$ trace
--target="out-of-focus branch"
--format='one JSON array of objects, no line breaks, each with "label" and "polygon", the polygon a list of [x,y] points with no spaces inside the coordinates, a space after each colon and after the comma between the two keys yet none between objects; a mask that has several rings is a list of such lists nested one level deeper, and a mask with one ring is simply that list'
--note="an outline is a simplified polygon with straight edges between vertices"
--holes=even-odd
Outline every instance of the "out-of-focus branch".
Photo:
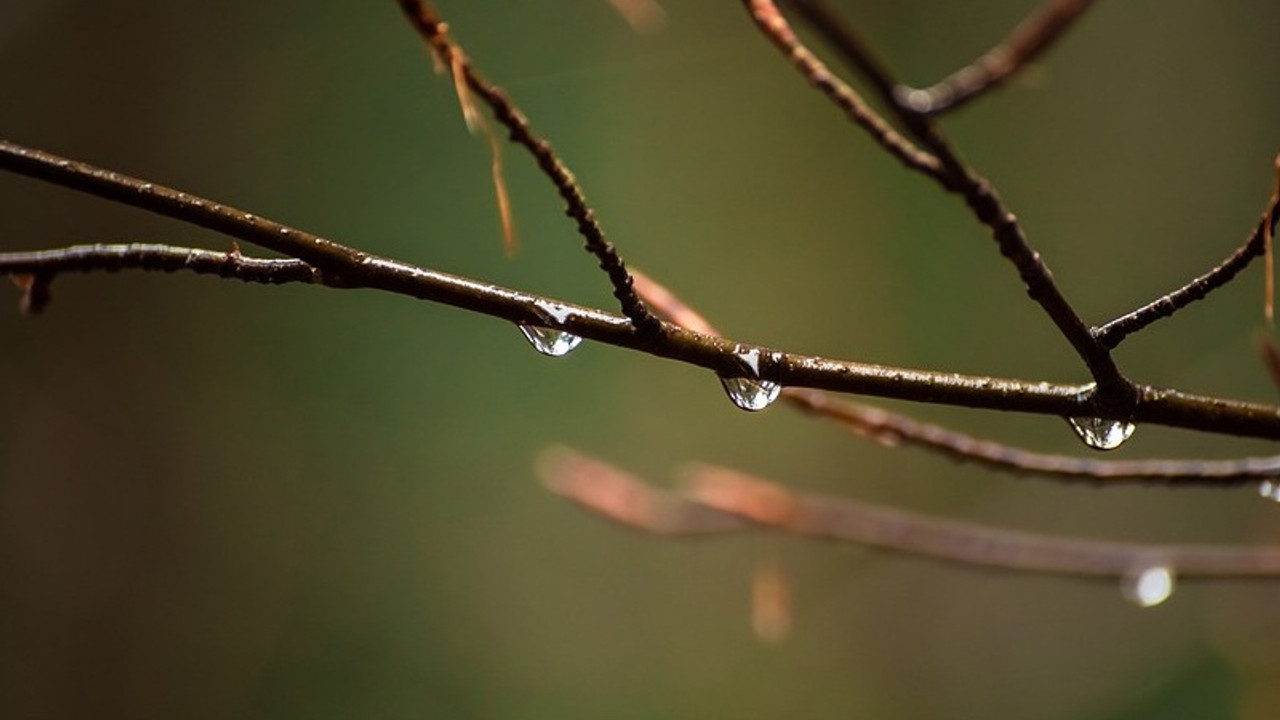
[{"label": "out-of-focus branch", "polygon": [[1016,26],[1007,38],[968,65],[928,88],[900,88],[899,93],[900,100],[917,113],[928,115],[938,115],[954,110],[1000,85],[1033,62],[1050,48],[1092,5],[1093,0],[1048,0],[1039,9]]},{"label": "out-of-focus branch", "polygon": [[[1099,401],[1117,415],[1127,415],[1138,396],[1138,390],[1119,370],[1106,347],[1099,343],[1059,289],[1049,269],[1040,256],[1030,245],[1015,215],[1008,210],[990,183],[967,166],[951,148],[944,137],[927,118],[902,105],[894,93],[896,82],[859,39],[845,28],[823,23],[817,29],[831,36],[834,45],[870,77],[872,84],[908,130],[919,139],[941,166],[940,171],[927,173],[946,189],[962,196],[977,220],[988,227],[1000,251],[1016,268],[1029,296],[1039,304],[1087,366],[1098,386]],[[773,0],[744,0],[750,16],[768,39],[786,55],[801,74],[835,100],[828,88],[835,81],[814,79],[813,68],[817,67],[829,75],[824,65],[796,61],[814,55],[798,39]]]},{"label": "out-of-focus branch", "polygon": [[567,206],[567,213],[576,223],[588,251],[594,255],[612,283],[614,293],[623,312],[643,335],[661,331],[661,326],[631,289],[631,278],[614,246],[606,238],[575,177],[546,140],[535,134],[527,117],[506,95],[502,89],[484,79],[474,67],[455,40],[449,35],[448,28],[429,4],[421,0],[398,0],[401,9],[442,65],[460,77],[466,86],[492,110],[496,119],[508,129],[512,141],[526,148],[532,155],[540,168],[553,183]]},{"label": "out-of-focus branch", "polygon": [[[857,435],[888,445],[907,444],[936,452],[960,461],[971,462],[1002,471],[1093,483],[1114,483],[1123,482],[1186,486],[1232,487],[1280,476],[1280,456],[1252,457],[1223,460],[1188,459],[1102,460],[1039,453],[976,437],[934,424],[920,422],[905,415],[838,398],[817,390],[791,387],[783,389],[780,397],[793,407],[836,422]],[[709,321],[668,289],[639,271],[633,271],[637,292],[664,319],[691,330],[716,337],[720,334]]]},{"label": "out-of-focus branch", "polygon": [[786,488],[727,468],[705,467],[695,470],[685,489],[680,493],[663,492],[604,462],[560,447],[540,458],[539,473],[549,488],[592,512],[631,528],[671,536],[702,536],[766,529],[786,534],[865,545],[936,560],[986,568],[1118,580],[1151,566],[1166,567],[1180,579],[1280,578],[1280,547],[1118,543],[1019,532],[931,517],[847,499],[791,491]]}]

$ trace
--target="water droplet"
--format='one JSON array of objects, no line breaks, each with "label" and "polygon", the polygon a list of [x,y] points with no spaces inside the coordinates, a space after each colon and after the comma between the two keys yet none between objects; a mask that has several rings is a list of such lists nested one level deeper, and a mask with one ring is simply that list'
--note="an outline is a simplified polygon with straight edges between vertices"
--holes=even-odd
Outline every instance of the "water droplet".
[{"label": "water droplet", "polygon": [[1165,565],[1151,565],[1126,574],[1122,580],[1122,592],[1127,600],[1143,608],[1153,607],[1166,601],[1174,592],[1176,583],[1173,570]]},{"label": "water droplet", "polygon": [[540,326],[528,325],[517,325],[523,335],[538,352],[551,357],[561,357],[566,355],[576,348],[582,341],[581,337],[564,331]]},{"label": "water droplet", "polygon": [[727,394],[737,407],[749,411],[760,411],[767,407],[777,399],[781,389],[781,385],[771,381],[737,377],[733,378],[720,377],[721,382]]},{"label": "water droplet", "polygon": [[1078,435],[1089,447],[1099,450],[1110,450],[1118,447],[1134,433],[1135,425],[1130,422],[1104,418],[1084,417],[1067,418],[1068,422]]},{"label": "water droplet", "polygon": [[1269,479],[1261,482],[1258,487],[1259,496],[1272,501],[1280,502],[1280,480],[1274,479]]}]

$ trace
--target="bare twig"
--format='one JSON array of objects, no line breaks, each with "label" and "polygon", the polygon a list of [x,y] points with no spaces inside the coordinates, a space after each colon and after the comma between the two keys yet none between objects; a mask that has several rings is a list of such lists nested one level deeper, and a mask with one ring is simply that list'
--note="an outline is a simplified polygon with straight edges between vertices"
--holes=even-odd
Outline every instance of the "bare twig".
[{"label": "bare twig", "polygon": [[[303,260],[323,273],[326,284],[377,289],[458,307],[524,324],[547,324],[547,306],[556,305],[565,315],[558,327],[585,338],[722,372],[740,371],[739,353],[749,349],[760,353],[759,377],[790,387],[804,387],[930,403],[1064,416],[1107,416],[1108,411],[1086,387],[905,369],[802,355],[708,336],[667,324],[657,337],[640,337],[631,321],[605,312],[452,275],[377,256],[209,200],[0,139],[0,170],[17,173],[185,221]],[[1133,422],[1160,424],[1222,434],[1280,439],[1280,409],[1266,405],[1194,395],[1148,386],[1139,386],[1139,400],[1129,417]]]},{"label": "bare twig", "polygon": [[1138,570],[1157,565],[1170,568],[1181,579],[1280,578],[1280,547],[1119,543],[1076,539],[997,529],[964,522],[935,518],[852,500],[795,492],[727,468],[705,467],[695,471],[687,489],[679,494],[660,491],[604,462],[561,448],[544,456],[539,463],[541,477],[553,491],[604,517],[632,528],[672,536],[702,536],[767,529],[786,534],[860,544],[942,561],[988,568],[1090,578],[1119,580]]},{"label": "bare twig", "polygon": [[906,166],[942,182],[947,182],[944,170],[938,158],[916,146],[897,132],[863,101],[860,95],[837,76],[811,51],[801,43],[776,7],[766,0],[746,0],[751,17],[769,40],[786,56],[788,60],[806,80],[839,107],[851,121],[861,127],[882,147]]},{"label": "bare twig", "polygon": [[1008,79],[1032,63],[1055,43],[1091,5],[1093,0],[1047,0],[1037,11],[1017,25],[1007,38],[971,63],[930,87],[921,89],[903,88],[899,92],[900,100],[916,112],[927,115],[937,115],[954,110],[985,93],[1001,85]]},{"label": "bare twig", "polygon": [[[1017,219],[1006,207],[990,183],[968,167],[950,147],[946,140],[927,118],[902,105],[892,90],[897,84],[855,35],[836,25],[824,24],[817,28],[830,36],[837,48],[868,75],[873,85],[909,131],[923,142],[924,146],[941,165],[940,171],[926,172],[943,187],[962,196],[978,221],[989,228],[1000,251],[1016,268],[1029,296],[1041,306],[1084,362],[1097,383],[1100,402],[1116,415],[1127,415],[1138,396],[1138,390],[1119,370],[1106,347],[1100,344],[1063,295],[1039,254],[1031,248]],[[772,0],[744,0],[750,15],[757,25],[807,79],[835,99],[826,88],[840,82],[827,78],[831,74],[819,63],[796,61],[814,56],[798,39]],[[813,76],[815,68],[824,72],[823,76]]]},{"label": "bare twig", "polygon": [[456,79],[461,76],[470,90],[490,107],[499,123],[507,128],[513,141],[527,149],[534,157],[538,165],[553,183],[567,206],[567,213],[576,223],[588,251],[594,255],[609,278],[624,315],[632,321],[641,334],[652,334],[661,330],[660,324],[631,289],[631,278],[614,246],[607,240],[575,177],[546,141],[534,133],[528,119],[500,88],[482,77],[449,34],[447,27],[429,4],[420,0],[398,0],[401,9],[443,66],[450,68]]},{"label": "bare twig", "polygon": [[74,246],[52,250],[0,254],[0,273],[37,276],[49,279],[58,274],[67,272],[117,271],[127,269],[169,272],[186,271],[263,284],[306,283],[323,283],[322,275],[311,265],[296,259],[266,259],[247,257],[237,251],[223,252],[158,244],[131,243],[127,244],[98,244]]},{"label": "bare twig", "polygon": [[[1100,460],[1039,453],[976,437],[934,424],[920,422],[905,415],[838,398],[817,390],[790,387],[782,389],[781,398],[793,407],[837,422],[857,435],[890,445],[902,443],[933,451],[960,461],[972,462],[997,470],[1095,483],[1128,481],[1135,483],[1192,486],[1232,487],[1280,476],[1280,456],[1254,457],[1219,460],[1194,459]],[[716,337],[720,334],[709,321],[668,289],[639,271],[633,271],[637,292],[663,318],[688,329]],[[1272,344],[1262,344],[1262,349],[1274,352]]]},{"label": "bare twig", "polygon": [[1264,253],[1266,240],[1280,218],[1280,207],[1274,195],[1267,208],[1251,236],[1226,259],[1217,266],[1177,289],[1135,310],[1096,328],[1094,334],[1101,343],[1110,349],[1116,347],[1130,335],[1141,330],[1156,321],[1171,315],[1228,283],[1255,258]]}]

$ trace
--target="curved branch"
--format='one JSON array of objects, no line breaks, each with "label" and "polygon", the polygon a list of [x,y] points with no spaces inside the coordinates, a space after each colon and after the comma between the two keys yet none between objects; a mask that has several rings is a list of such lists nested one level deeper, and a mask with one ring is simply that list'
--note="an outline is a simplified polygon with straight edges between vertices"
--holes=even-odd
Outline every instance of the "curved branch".
[{"label": "curved branch", "polygon": [[[301,259],[322,272],[328,285],[377,289],[458,307],[523,324],[546,325],[548,304],[564,309],[564,319],[555,326],[579,336],[732,375],[741,372],[739,354],[749,350],[760,354],[759,378],[786,385],[949,405],[1063,416],[1109,416],[1110,409],[1087,387],[896,368],[802,355],[708,336],[665,323],[656,337],[641,336],[628,318],[379,257],[206,199],[0,140],[0,168],[185,221]],[[1280,408],[1252,403],[1199,396],[1148,386],[1139,386],[1137,403],[1128,416],[1132,422],[1168,425],[1214,433],[1280,439]]]},{"label": "curved branch", "polygon": [[903,88],[898,95],[902,101],[917,113],[936,116],[954,110],[998,86],[1031,63],[1048,50],[1092,4],[1093,0],[1048,0],[1045,4],[1016,26],[1007,38],[969,64],[928,88]]},{"label": "curved branch", "polygon": [[793,491],[727,468],[705,467],[696,470],[682,493],[663,492],[602,461],[560,447],[544,453],[537,464],[540,476],[551,490],[608,519],[636,529],[671,536],[707,536],[764,529],[792,535],[865,545],[920,557],[978,567],[1099,579],[1124,579],[1136,571],[1157,565],[1169,568],[1180,579],[1256,579],[1280,577],[1280,546],[1229,546],[1104,542],[995,529],[970,523],[937,518],[847,499]]},{"label": "curved branch", "polygon": [[[869,76],[873,85],[906,128],[920,140],[942,166],[940,171],[927,173],[945,189],[961,195],[978,221],[988,227],[1000,251],[1015,267],[1030,297],[1039,304],[1086,365],[1098,386],[1100,398],[1112,413],[1125,414],[1137,397],[1139,391],[1119,370],[1109,352],[1095,337],[1064,296],[1039,253],[1032,249],[1015,215],[1008,210],[990,182],[970,169],[950,147],[946,140],[927,118],[904,106],[894,92],[896,83],[854,34],[825,22],[816,28],[829,35],[836,47]],[[838,96],[827,90],[828,86],[845,88],[844,92],[854,93],[815,60],[801,63],[797,58],[810,58],[814,55],[798,39],[772,0],[744,0],[750,15],[760,29],[806,78],[838,103]],[[813,76],[814,68],[822,70],[825,75]]]},{"label": "curved branch", "polygon": [[818,57],[800,42],[784,18],[774,5],[766,0],[746,0],[751,18],[771,42],[781,51],[804,78],[843,111],[850,120],[863,129],[884,149],[909,168],[945,183],[945,169],[938,158],[916,146],[897,132],[863,101],[859,94],[828,69]]},{"label": "curved branch", "polygon": [[526,148],[534,157],[539,167],[551,180],[567,206],[567,213],[575,222],[588,250],[598,259],[600,268],[607,273],[623,312],[642,333],[649,334],[660,331],[660,325],[632,290],[630,275],[616,249],[606,238],[575,177],[551,148],[549,143],[534,133],[527,117],[507,97],[502,89],[485,80],[474,68],[458,44],[449,36],[447,26],[427,3],[420,0],[398,0],[401,9],[444,67],[456,74],[460,73],[465,85],[489,106],[497,120],[508,129],[512,141]]},{"label": "curved branch", "polygon": [[1170,316],[1191,303],[1202,299],[1215,290],[1227,284],[1255,258],[1262,255],[1266,248],[1266,238],[1272,233],[1280,217],[1280,156],[1276,156],[1277,190],[1273,193],[1266,209],[1251,236],[1227,258],[1217,266],[1179,288],[1135,310],[1094,329],[1095,336],[1105,347],[1114,348],[1130,335],[1139,331],[1158,320]]}]

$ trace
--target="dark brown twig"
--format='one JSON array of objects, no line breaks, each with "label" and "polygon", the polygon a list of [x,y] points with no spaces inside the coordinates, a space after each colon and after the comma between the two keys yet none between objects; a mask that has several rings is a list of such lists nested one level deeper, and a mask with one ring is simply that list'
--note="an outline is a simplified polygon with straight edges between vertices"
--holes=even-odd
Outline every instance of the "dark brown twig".
[{"label": "dark brown twig", "polygon": [[897,132],[866,103],[856,91],[837,76],[811,51],[799,41],[787,22],[771,1],[746,0],[749,12],[754,22],[805,79],[845,113],[846,117],[863,129],[883,148],[906,166],[944,183],[946,178],[942,163],[930,153],[920,149]]},{"label": "dark brown twig", "polygon": [[1105,347],[1114,348],[1128,337],[1155,322],[1171,315],[1228,283],[1254,259],[1263,254],[1268,228],[1274,228],[1280,217],[1280,207],[1274,198],[1248,240],[1217,266],[1177,289],[1133,311],[1094,329],[1095,336]]},{"label": "dark brown twig", "polygon": [[1092,0],[1048,0],[1033,14],[1017,25],[1007,38],[971,63],[930,87],[921,89],[903,87],[897,92],[901,102],[919,114],[936,116],[956,109],[985,93],[998,87],[1014,75],[1032,63],[1053,45],[1092,4]]},{"label": "dark brown twig", "polygon": [[[958,183],[972,207],[981,200],[983,181],[962,165],[942,135],[924,113],[903,99],[910,89],[896,81],[887,69],[870,51],[857,34],[819,0],[788,0],[837,52],[866,79],[909,131],[921,138],[954,175],[969,178]],[[1273,231],[1279,215],[1280,193],[1279,189],[1273,196],[1252,236],[1219,266],[1145,306],[1092,330],[1099,345],[1106,350],[1114,349],[1127,336],[1205,296],[1230,281],[1256,257],[1264,253],[1267,235]],[[1001,47],[1010,45],[1010,58],[1025,62],[1040,54],[1091,4],[1092,0],[1050,0],[1033,16],[1024,21]],[[1040,272],[1031,266],[1030,275],[1023,273],[1025,283],[1036,277]],[[1280,157],[1277,157],[1277,183],[1280,188]],[[1003,53],[998,47],[987,54],[993,57]],[[1075,326],[1067,316],[1067,325]],[[1015,247],[1017,238],[1010,238]]]},{"label": "dark brown twig", "polygon": [[[945,138],[927,118],[902,105],[894,93],[897,84],[861,41],[844,27],[824,23],[816,28],[826,34],[836,47],[869,77],[872,85],[904,125],[942,165],[941,170],[926,173],[946,189],[962,196],[978,221],[989,228],[1000,251],[1016,268],[1029,296],[1041,306],[1087,366],[1098,386],[1099,401],[1117,415],[1127,415],[1137,398],[1137,389],[1118,369],[1107,348],[1101,345],[1061,292],[1047,266],[1037,252],[1031,248],[1017,219],[1006,207],[990,183],[968,167],[950,147]],[[812,57],[812,53],[798,39],[772,0],[743,0],[754,22],[809,81],[838,103],[837,97],[827,88],[844,86],[839,81],[812,75],[816,67],[829,75],[824,66],[798,62],[796,58]]]},{"label": "dark brown twig", "polygon": [[290,258],[266,259],[247,257],[236,251],[223,252],[158,244],[131,243],[127,244],[97,244],[73,246],[52,250],[0,254],[0,273],[37,276],[51,280],[55,275],[67,272],[117,271],[127,269],[168,272],[185,271],[263,284],[306,283],[322,283],[322,278],[315,268],[300,260]]},{"label": "dark brown twig", "polygon": [[448,28],[429,4],[420,0],[398,0],[401,9],[442,65],[454,73],[461,73],[467,88],[489,106],[498,122],[508,129],[512,141],[528,149],[543,172],[552,181],[567,207],[566,213],[575,221],[588,251],[594,255],[613,286],[613,292],[623,311],[643,336],[661,331],[661,326],[631,289],[631,278],[615,247],[606,238],[575,177],[546,141],[534,133],[527,117],[512,103],[503,90],[482,77],[448,33]]},{"label": "dark brown twig", "polygon": [[[666,324],[657,338],[640,337],[629,319],[586,307],[525,293],[373,255],[209,200],[0,139],[0,170],[17,173],[188,222],[303,260],[323,273],[326,284],[377,289],[474,311],[522,324],[547,324],[547,306],[554,305],[565,317],[556,326],[582,337],[722,372],[741,371],[740,353],[747,349],[760,353],[760,377],[790,387],[803,387],[921,402],[1064,416],[1107,416],[1108,411],[1086,387],[905,369],[795,354],[709,336]],[[1280,439],[1280,409],[1266,405],[1194,395],[1143,385],[1130,418],[1133,422],[1159,424],[1223,434]]]},{"label": "dark brown twig", "polygon": [[767,529],[786,534],[865,545],[927,558],[971,566],[1077,577],[1119,580],[1148,567],[1165,566],[1180,579],[1280,578],[1280,547],[1119,543],[1050,536],[1007,530],[931,517],[847,499],[796,492],[727,468],[705,467],[695,471],[687,489],[679,494],[660,491],[607,463],[560,447],[540,458],[539,473],[551,490],[606,518],[635,529],[671,536],[704,536]]},{"label": "dark brown twig", "polygon": [[[797,409],[834,421],[857,435],[888,445],[905,444],[920,447],[963,462],[971,462],[1002,471],[1097,483],[1126,481],[1136,483],[1187,486],[1233,487],[1280,476],[1280,456],[1254,457],[1219,460],[1192,459],[1100,460],[1039,453],[976,437],[934,424],[920,422],[905,415],[834,397],[821,391],[792,387],[782,389],[781,398]],[[716,337],[719,333],[706,318],[686,304],[667,288],[638,270],[633,272],[637,292],[664,319],[691,330]]]}]

